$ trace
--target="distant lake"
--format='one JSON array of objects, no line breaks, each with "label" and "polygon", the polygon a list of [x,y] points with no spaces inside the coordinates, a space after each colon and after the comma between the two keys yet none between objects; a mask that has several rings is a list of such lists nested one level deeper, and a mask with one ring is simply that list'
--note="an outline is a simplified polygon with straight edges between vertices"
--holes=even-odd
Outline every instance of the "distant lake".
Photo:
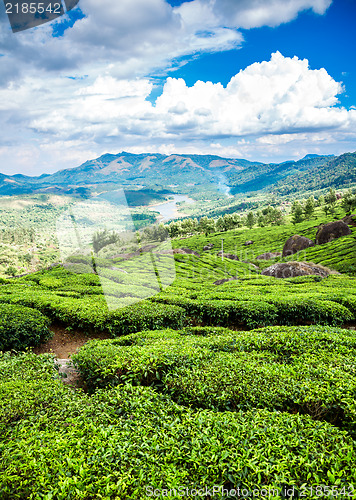
[{"label": "distant lake", "polygon": [[194,200],[185,195],[173,195],[173,200],[158,204],[147,207],[150,211],[159,212],[161,216],[160,218],[160,222],[165,222],[169,220],[177,218],[181,216],[178,212],[177,202],[181,202],[194,203],[196,202]]}]

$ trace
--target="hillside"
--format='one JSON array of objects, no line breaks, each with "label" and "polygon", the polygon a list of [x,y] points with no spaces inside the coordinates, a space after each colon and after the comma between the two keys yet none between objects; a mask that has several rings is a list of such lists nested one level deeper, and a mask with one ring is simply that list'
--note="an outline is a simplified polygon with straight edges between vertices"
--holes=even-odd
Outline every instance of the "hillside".
[{"label": "hillside", "polygon": [[0,195],[28,194],[38,192],[84,196],[94,193],[106,192],[122,187],[126,189],[153,192],[163,196],[170,191],[176,193],[189,194],[197,199],[211,196],[216,197],[232,194],[240,194],[265,190],[284,194],[325,188],[331,185],[336,188],[347,187],[356,181],[355,167],[356,163],[356,153],[348,153],[337,157],[308,155],[299,161],[291,161],[278,164],[265,164],[239,159],[224,158],[210,155],[184,155],[134,154],[123,152],[116,155],[108,154],[86,162],[75,168],[63,170],[50,175],[44,174],[39,177],[32,177],[21,175],[6,176],[0,173]]},{"label": "hillside", "polygon": [[[323,278],[314,275],[281,279],[261,275],[260,270],[276,261],[256,260],[259,253],[281,250],[286,239],[297,233],[314,238],[318,223],[327,221],[320,210],[317,218],[298,224],[236,230],[171,240],[177,252],[171,256],[164,245],[157,250],[147,248],[157,272],[175,266],[175,278],[163,291],[153,290],[153,275],[142,271],[142,252],[108,258],[105,247],[95,257],[101,276],[93,273],[91,256],[78,255],[71,260],[78,267],[56,266],[19,278],[0,280],[0,352],[0,366],[4,381],[0,389],[0,444],[2,451],[0,490],[4,499],[53,498],[60,500],[97,498],[144,500],[152,497],[146,485],[171,491],[183,484],[191,492],[185,498],[195,498],[196,484],[207,490],[214,484],[231,490],[239,488],[282,491],[292,485],[297,494],[314,500],[321,496],[306,489],[306,485],[335,487],[344,492],[356,485],[356,410],[355,403],[356,307],[355,246],[356,228],[347,236],[293,255],[294,260],[312,259],[343,272]],[[72,356],[81,389],[63,385],[54,355],[31,353],[31,346],[43,346],[61,324],[69,339],[76,339],[76,332],[93,337]],[[224,251],[236,254],[240,260],[217,256],[224,237]],[[117,310],[108,310],[109,301],[116,294],[122,305]],[[215,248],[203,251],[206,244],[213,243]],[[293,498],[276,494],[274,498]],[[246,247],[246,239],[255,242]]]},{"label": "hillside", "polygon": [[315,165],[306,172],[302,172],[295,174],[289,176],[287,182],[279,182],[275,185],[274,189],[276,193],[283,195],[294,193],[300,193],[317,190],[333,188],[337,189],[350,187],[356,183],[356,153],[347,153],[335,158],[330,159],[326,162]]}]

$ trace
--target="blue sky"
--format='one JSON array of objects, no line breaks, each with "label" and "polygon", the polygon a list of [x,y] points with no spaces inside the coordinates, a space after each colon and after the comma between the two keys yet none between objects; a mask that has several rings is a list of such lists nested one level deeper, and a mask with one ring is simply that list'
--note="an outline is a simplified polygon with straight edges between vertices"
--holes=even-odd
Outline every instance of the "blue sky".
[{"label": "blue sky", "polygon": [[336,154],[356,150],[356,81],[354,48],[356,44],[356,0],[193,0],[189,2],[158,0],[80,0],[78,7],[59,20],[16,34],[11,32],[2,4],[0,11],[0,125],[3,131],[0,146],[0,172],[38,174],[76,166],[86,160],[108,152],[115,153],[122,151],[141,152],[212,154],[267,162],[301,158],[307,153]]},{"label": "blue sky", "polygon": [[241,30],[245,40],[242,49],[207,55],[205,54],[175,72],[174,76],[184,78],[188,85],[192,85],[199,79],[222,83],[226,85],[233,75],[238,71],[257,61],[261,62],[269,59],[271,54],[279,50],[284,56],[306,58],[313,69],[326,68],[329,74],[338,81],[343,81],[346,87],[347,92],[340,95],[340,102],[347,107],[356,104],[356,31],[355,27],[356,19],[356,2],[352,0],[338,0],[333,2],[324,15],[317,15],[310,10],[302,12],[295,20],[277,27],[264,27],[248,30]]}]

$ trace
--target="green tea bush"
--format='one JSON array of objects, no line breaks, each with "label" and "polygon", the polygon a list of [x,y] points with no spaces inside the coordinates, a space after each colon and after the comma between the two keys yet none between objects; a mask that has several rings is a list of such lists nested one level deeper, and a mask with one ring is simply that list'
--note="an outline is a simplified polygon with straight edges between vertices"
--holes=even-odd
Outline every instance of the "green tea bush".
[{"label": "green tea bush", "polygon": [[192,300],[186,304],[186,308],[188,315],[208,325],[219,325],[223,326],[234,325],[245,325],[250,328],[272,324],[276,321],[277,315],[277,310],[275,306],[266,302],[252,300],[248,302],[242,301],[230,301],[226,300],[214,301],[206,301]]},{"label": "green tea bush", "polygon": [[251,410],[257,408],[282,411],[306,413],[319,420],[326,420],[347,429],[356,436],[356,404],[354,398],[356,391],[355,360],[356,350],[356,333],[329,327],[311,326],[307,327],[272,327],[245,332],[238,332],[208,327],[187,328],[179,332],[168,330],[156,332],[145,332],[117,340],[91,341],[78,352],[73,359],[91,389],[127,383],[142,385],[152,385],[168,394],[181,404],[223,411]]},{"label": "green tea bush", "polygon": [[340,325],[354,320],[355,316],[347,306],[355,307],[352,300],[347,298],[342,299],[338,298],[335,302],[331,300],[322,299],[312,294],[302,297],[290,293],[285,297],[281,294],[269,292],[269,290],[265,290],[264,294],[250,293],[250,300],[247,294],[243,295],[240,289],[240,297],[235,293],[236,300],[231,300],[233,293],[220,294],[218,300],[204,299],[204,292],[201,293],[203,299],[197,300],[184,297],[176,297],[171,295],[153,297],[152,301],[178,305],[186,310],[188,316],[207,325],[228,326],[244,326],[252,328],[277,324],[286,324],[290,325],[311,323],[320,324]]},{"label": "green tea bush", "polygon": [[215,351],[236,352],[268,352],[278,356],[282,362],[303,354],[319,354],[330,351],[334,354],[343,354],[349,356],[356,354],[356,334],[352,331],[326,326],[294,326],[290,327],[282,326],[274,326],[248,331],[234,332],[228,329],[207,327],[186,328],[178,333],[182,334],[199,335],[205,337],[198,340],[201,346],[207,346]]},{"label": "green tea bush", "polygon": [[61,382],[54,380],[58,372],[55,367],[53,356],[49,355],[38,356],[31,352],[20,353],[15,356],[7,352],[5,353],[0,353],[0,367],[3,380],[0,386],[0,436],[4,434],[19,421],[27,419],[29,415],[39,415],[44,412],[51,405],[62,404],[59,402],[65,398],[67,391]]},{"label": "green tea bush", "polygon": [[176,306],[156,303],[144,302],[132,305],[132,306],[109,313],[104,325],[104,329],[109,332],[114,337],[124,335],[142,330],[151,330],[165,328],[180,328],[184,325],[186,315],[184,309]]},{"label": "green tea bush", "polygon": [[[347,492],[356,482],[355,468],[356,452],[354,442],[346,433],[325,422],[313,421],[309,416],[262,410],[217,413],[209,410],[193,410],[177,405],[166,396],[144,387],[122,386],[109,390],[101,390],[91,396],[62,386],[54,377],[51,381],[54,361],[40,355],[36,362],[32,353],[18,357],[0,357],[0,369],[12,374],[12,379],[3,392],[2,408],[12,405],[7,413],[0,412],[1,429],[0,438],[1,463],[0,468],[0,484],[1,498],[15,500],[34,498],[65,500],[87,500],[92,498],[144,500],[152,497],[152,490],[161,489],[162,497],[175,494],[179,488],[192,491],[185,497],[194,498],[197,485],[205,491],[216,485],[230,490],[264,488],[274,488],[273,498],[283,498],[281,491],[284,486],[294,487],[296,495],[304,493],[312,500],[320,497],[316,494],[309,494],[305,486],[327,485]],[[32,380],[34,365],[43,362],[42,380],[36,376]]]},{"label": "green tea bush", "polygon": [[325,356],[315,355],[301,356],[288,363],[269,353],[225,353],[218,353],[210,363],[198,362],[188,370],[180,367],[175,368],[163,378],[164,388],[178,403],[222,411],[227,410],[251,410],[257,408],[307,414],[318,420],[325,420],[349,430],[352,435],[356,436],[356,410],[353,396],[356,390],[356,381],[348,369],[343,369],[343,364],[349,367],[353,359],[335,355],[332,360],[329,353]]},{"label": "green tea bush", "polygon": [[348,308],[341,304],[327,300],[320,300],[309,295],[308,297],[302,298],[297,297],[275,298],[270,299],[273,304],[278,308],[278,323],[290,325],[301,324],[308,322],[319,324],[340,325],[356,319],[354,315]]},{"label": "green tea bush", "polygon": [[89,341],[79,352],[72,356],[72,360],[86,382],[90,390],[108,386],[113,386],[123,383],[130,383],[136,385],[151,385],[160,386],[163,376],[177,366],[187,368],[197,363],[198,359],[208,360],[212,355],[209,350],[201,348],[197,349],[193,343],[186,342],[184,338],[177,335],[167,335],[165,331],[156,336],[151,335],[148,339],[144,334],[135,338],[130,337],[129,344],[123,345],[123,340]]},{"label": "green tea bush", "polygon": [[38,311],[22,306],[6,304],[0,304],[0,351],[15,350],[23,350],[31,346],[35,346],[49,339],[51,334],[48,328],[50,323],[48,318]]}]

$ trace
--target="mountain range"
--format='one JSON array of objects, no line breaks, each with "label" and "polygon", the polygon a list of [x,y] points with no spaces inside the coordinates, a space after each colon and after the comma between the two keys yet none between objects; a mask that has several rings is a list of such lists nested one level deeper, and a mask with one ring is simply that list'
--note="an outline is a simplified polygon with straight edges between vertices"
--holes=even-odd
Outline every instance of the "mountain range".
[{"label": "mountain range", "polygon": [[286,195],[298,191],[305,192],[329,187],[340,188],[356,183],[356,153],[346,153],[340,156],[330,156],[308,155],[298,161],[289,161],[281,163],[262,163],[239,159],[226,158],[210,155],[186,155],[134,154],[124,152],[117,154],[106,154],[96,159],[90,160],[77,167],[35,177],[19,174],[8,176],[0,173],[0,195],[15,195],[42,192],[84,196],[93,192],[98,193],[110,191],[119,187],[132,191],[151,190],[155,192],[197,194],[203,191],[237,194],[264,190]]}]

